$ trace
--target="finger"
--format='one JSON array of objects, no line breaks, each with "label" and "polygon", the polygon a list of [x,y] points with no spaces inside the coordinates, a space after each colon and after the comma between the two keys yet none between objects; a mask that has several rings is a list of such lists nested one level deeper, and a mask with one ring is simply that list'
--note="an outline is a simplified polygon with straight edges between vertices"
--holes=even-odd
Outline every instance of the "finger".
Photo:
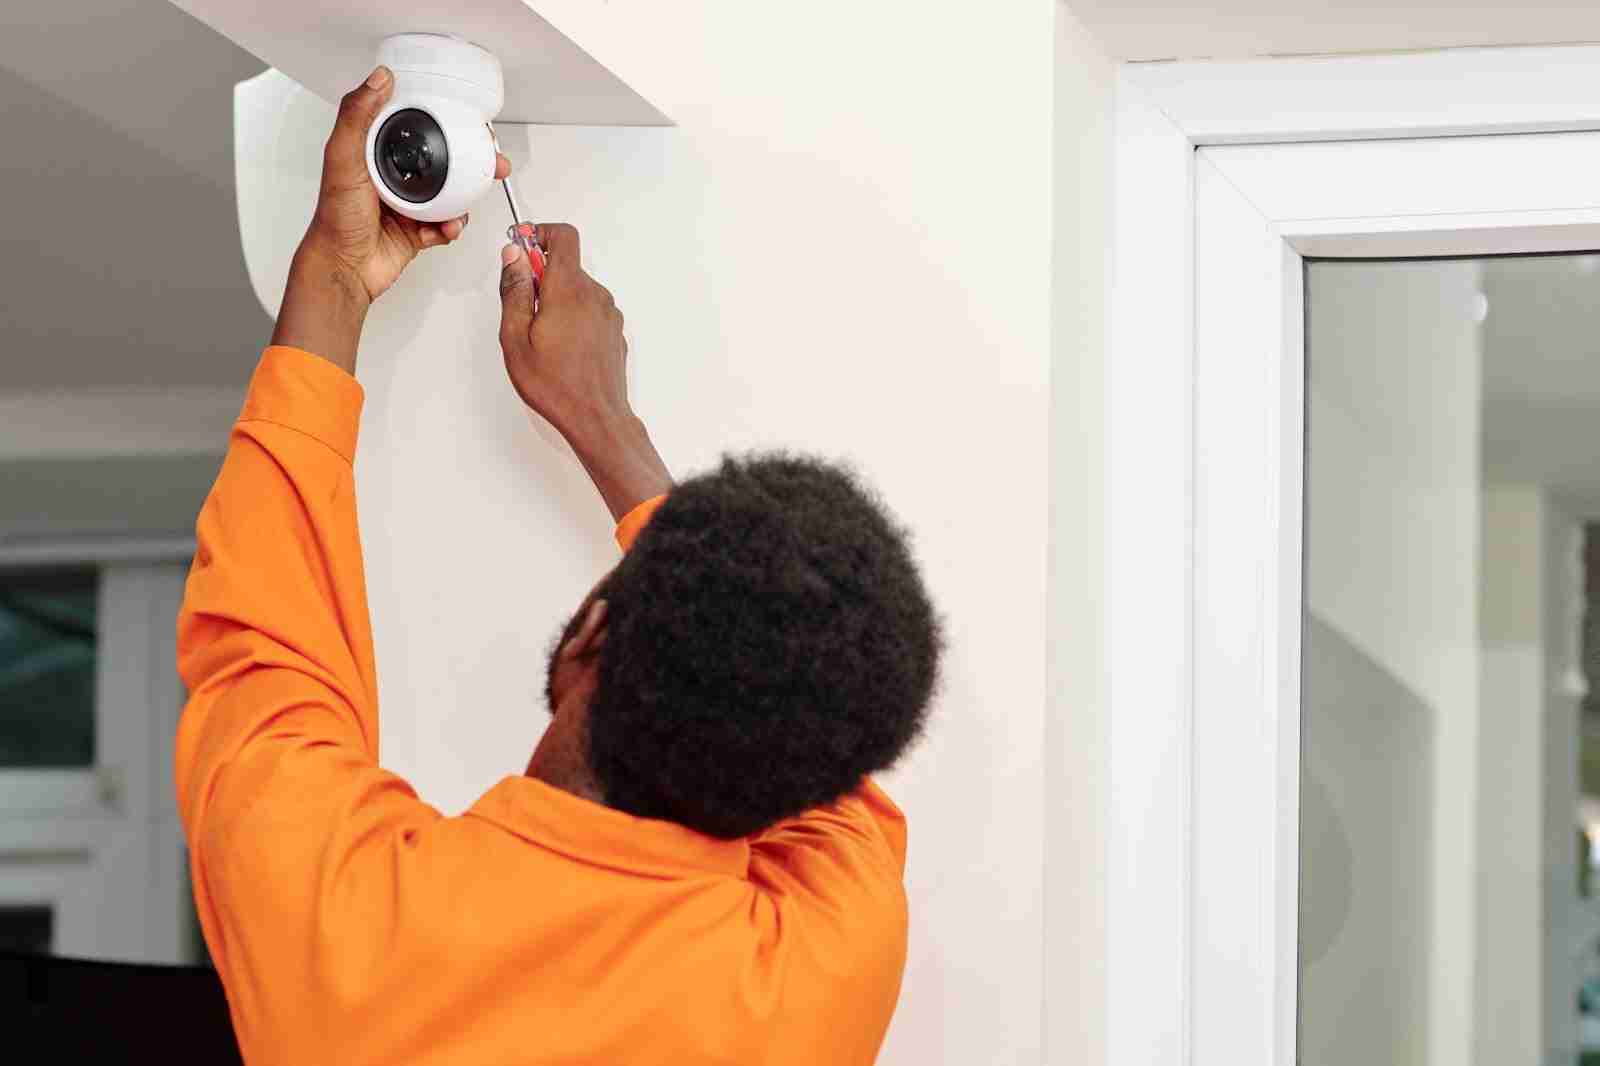
[{"label": "finger", "polygon": [[414,222],[406,220],[400,224],[414,249],[420,250],[450,243],[457,239],[467,223],[468,215],[463,215],[458,218],[435,224]]},{"label": "finger", "polygon": [[419,224],[413,234],[413,244],[419,250],[447,244],[450,239],[443,231],[442,225],[436,224]]},{"label": "finger", "polygon": [[324,187],[345,188],[369,181],[365,159],[365,139],[375,117],[389,98],[393,84],[393,76],[387,67],[379,65],[364,83],[345,95],[341,100],[336,121],[325,147],[323,179]]},{"label": "finger", "polygon": [[504,179],[510,175],[512,171],[512,166],[510,160],[502,154],[497,152],[496,157],[496,165],[494,176],[496,180]]},{"label": "finger", "polygon": [[543,223],[535,227],[539,241],[551,262],[559,261],[565,267],[569,266],[576,267],[581,266],[581,250],[578,230],[573,225],[562,223]]},{"label": "finger", "polygon": [[500,335],[502,346],[526,340],[534,316],[534,280],[531,266],[526,253],[519,245],[512,243],[504,246],[501,253],[502,272],[499,286],[502,305],[502,318]]}]

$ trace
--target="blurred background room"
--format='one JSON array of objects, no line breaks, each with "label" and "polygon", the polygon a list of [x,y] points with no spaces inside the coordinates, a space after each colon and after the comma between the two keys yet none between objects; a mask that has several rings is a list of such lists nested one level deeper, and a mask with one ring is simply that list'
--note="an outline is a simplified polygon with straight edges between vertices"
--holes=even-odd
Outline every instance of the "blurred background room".
[{"label": "blurred background room", "polygon": [[0,6],[0,90],[9,150],[0,154],[0,183],[10,204],[0,267],[6,293],[0,323],[0,563],[0,949],[145,963],[202,963],[206,954],[195,923],[173,794],[171,745],[183,695],[174,667],[174,621],[193,544],[193,520],[215,474],[228,431],[270,321],[252,292],[239,248],[234,186],[231,92],[196,93],[195,83],[231,85],[264,69],[259,61],[165,0],[17,0]]}]

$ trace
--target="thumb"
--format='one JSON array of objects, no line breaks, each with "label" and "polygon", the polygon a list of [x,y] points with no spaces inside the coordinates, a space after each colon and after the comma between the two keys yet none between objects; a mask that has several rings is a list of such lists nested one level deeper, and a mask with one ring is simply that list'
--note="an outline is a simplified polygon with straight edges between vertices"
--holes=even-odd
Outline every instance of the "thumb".
[{"label": "thumb", "polygon": [[501,252],[502,273],[499,286],[502,305],[501,340],[503,345],[509,340],[525,342],[534,317],[534,275],[526,253],[519,245],[512,243],[504,246]]},{"label": "thumb", "polygon": [[325,185],[343,189],[367,181],[365,139],[375,117],[390,97],[393,86],[393,76],[389,68],[379,65],[366,80],[342,98],[334,126],[326,145],[323,172]]}]

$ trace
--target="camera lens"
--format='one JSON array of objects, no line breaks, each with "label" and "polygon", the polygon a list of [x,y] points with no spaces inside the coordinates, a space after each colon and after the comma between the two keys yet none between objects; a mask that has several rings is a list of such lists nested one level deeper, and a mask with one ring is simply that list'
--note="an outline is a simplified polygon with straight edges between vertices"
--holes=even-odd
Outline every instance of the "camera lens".
[{"label": "camera lens", "polygon": [[448,171],[448,149],[442,129],[432,116],[418,109],[403,109],[392,114],[381,126],[375,141],[374,156],[380,176],[389,190],[402,199],[412,203],[424,203],[436,197],[445,183]]}]

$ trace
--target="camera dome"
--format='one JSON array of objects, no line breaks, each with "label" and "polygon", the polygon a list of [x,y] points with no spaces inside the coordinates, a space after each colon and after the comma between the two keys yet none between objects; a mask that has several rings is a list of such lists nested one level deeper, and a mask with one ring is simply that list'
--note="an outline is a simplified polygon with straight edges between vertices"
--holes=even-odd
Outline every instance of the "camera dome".
[{"label": "camera dome", "polygon": [[458,217],[493,183],[496,153],[489,124],[503,102],[503,82],[498,60],[487,51],[461,39],[431,34],[402,34],[385,39],[377,57],[394,72],[394,88],[388,103],[375,118],[366,143],[366,159],[370,175],[382,201],[396,212],[419,221],[441,222]]},{"label": "camera dome", "polygon": [[417,108],[407,108],[391,114],[380,128],[375,138],[374,157],[380,178],[391,192],[410,203],[425,203],[436,198],[445,185],[449,167],[449,149],[443,130],[432,116]]}]

